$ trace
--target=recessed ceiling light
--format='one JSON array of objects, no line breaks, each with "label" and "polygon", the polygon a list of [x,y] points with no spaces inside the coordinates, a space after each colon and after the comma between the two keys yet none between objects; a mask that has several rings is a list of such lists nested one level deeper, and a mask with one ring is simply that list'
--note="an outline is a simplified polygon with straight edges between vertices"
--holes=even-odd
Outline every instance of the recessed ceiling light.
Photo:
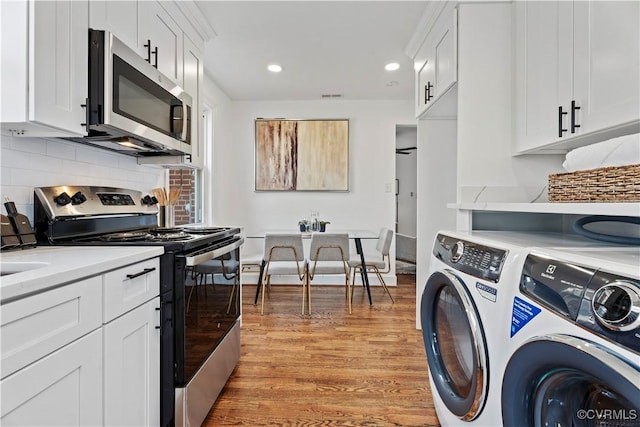
[{"label": "recessed ceiling light", "polygon": [[280,72],[282,71],[282,67],[279,65],[275,64],[271,64],[267,66],[268,70],[275,73]]},{"label": "recessed ceiling light", "polygon": [[399,69],[400,67],[401,66],[397,63],[390,63],[384,66],[387,71],[394,71]]}]

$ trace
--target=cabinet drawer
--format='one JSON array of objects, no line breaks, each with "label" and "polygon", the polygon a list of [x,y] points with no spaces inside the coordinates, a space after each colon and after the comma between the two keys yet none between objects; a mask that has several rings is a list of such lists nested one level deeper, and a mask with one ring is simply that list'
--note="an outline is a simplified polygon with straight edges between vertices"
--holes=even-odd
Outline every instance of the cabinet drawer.
[{"label": "cabinet drawer", "polygon": [[37,360],[100,326],[102,322],[102,308],[101,304],[102,290],[101,277],[97,276],[7,304],[2,306],[0,318],[0,339],[2,350],[0,373],[2,378]]},{"label": "cabinet drawer", "polygon": [[104,314],[103,321],[106,323],[126,312],[146,302],[159,295],[159,258],[152,259],[109,272],[104,275]]}]

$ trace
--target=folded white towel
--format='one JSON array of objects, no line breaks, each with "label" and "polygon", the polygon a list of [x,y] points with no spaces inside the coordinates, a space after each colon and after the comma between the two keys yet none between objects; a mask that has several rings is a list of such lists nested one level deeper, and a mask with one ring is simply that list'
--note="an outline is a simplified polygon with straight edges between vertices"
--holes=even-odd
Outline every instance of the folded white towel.
[{"label": "folded white towel", "polygon": [[571,172],[610,166],[622,166],[640,163],[640,134],[636,133],[615,138],[609,140],[575,149],[567,153],[563,166],[566,171]]}]

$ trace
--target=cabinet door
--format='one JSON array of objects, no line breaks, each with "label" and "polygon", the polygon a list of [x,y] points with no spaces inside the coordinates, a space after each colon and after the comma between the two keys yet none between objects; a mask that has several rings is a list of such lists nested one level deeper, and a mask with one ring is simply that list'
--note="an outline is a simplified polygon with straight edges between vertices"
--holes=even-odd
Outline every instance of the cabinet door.
[{"label": "cabinet door", "polygon": [[[181,87],[183,83],[183,51],[182,30],[160,4],[154,1],[142,1],[138,2],[139,26],[138,50],[143,58],[150,58],[150,62],[156,66],[161,72]],[[150,49],[144,46],[150,42]]]},{"label": "cabinet door", "polygon": [[[566,15],[571,13],[570,5],[564,2],[534,1],[514,2],[515,52],[516,152],[551,142],[559,138],[559,107],[568,95],[562,91],[570,87],[571,77],[565,74],[564,68],[572,56],[571,50],[566,51],[567,44],[564,39],[566,31]],[[563,128],[568,126],[567,118],[563,115]],[[568,111],[565,103],[562,111]]]},{"label": "cabinet door", "polygon": [[115,426],[152,426],[159,425],[160,409],[160,328],[159,296],[145,304],[112,321],[104,326],[104,372],[105,390],[104,425]]},{"label": "cabinet door", "polygon": [[417,77],[417,81],[418,95],[417,93],[418,104],[416,107],[416,115],[419,116],[427,109],[434,96],[435,76],[436,72],[435,57],[432,49],[427,49],[427,57],[422,68],[418,72]]},{"label": "cabinet door", "polygon": [[204,167],[204,143],[203,138],[201,101],[199,95],[200,95],[203,76],[203,65],[201,52],[185,33],[184,38],[184,89],[188,94],[192,96],[192,134],[191,132],[192,139],[191,162],[192,166]]},{"label": "cabinet door", "polygon": [[88,1],[57,0],[55,1],[32,1],[28,4],[31,10],[30,17],[32,23],[29,27],[29,51],[34,55],[30,57],[29,90],[29,120],[68,131],[76,135],[85,135],[85,129],[81,124],[85,122],[85,110],[82,106],[88,95],[88,62],[82,59],[88,57]]},{"label": "cabinet door", "polygon": [[103,424],[102,415],[103,388],[102,383],[102,328],[87,335],[0,381],[1,411],[0,424],[4,426],[86,426]]},{"label": "cabinet door", "polygon": [[136,0],[117,1],[91,0],[89,4],[90,20],[90,25],[92,29],[109,31],[132,49],[137,49],[138,43],[138,6]]},{"label": "cabinet door", "polygon": [[439,29],[433,42],[433,49],[435,60],[435,88],[434,97],[437,98],[446,92],[457,80],[457,9],[447,9],[442,19],[442,27]]},{"label": "cabinet door", "polygon": [[640,119],[640,1],[575,1],[574,6],[574,59],[575,63],[574,82],[575,99],[579,107],[578,116],[581,133],[598,130]]},{"label": "cabinet door", "polygon": [[0,340],[2,351],[0,362],[1,377],[4,378],[102,325],[102,284],[101,277],[94,277],[5,304],[0,311]]}]

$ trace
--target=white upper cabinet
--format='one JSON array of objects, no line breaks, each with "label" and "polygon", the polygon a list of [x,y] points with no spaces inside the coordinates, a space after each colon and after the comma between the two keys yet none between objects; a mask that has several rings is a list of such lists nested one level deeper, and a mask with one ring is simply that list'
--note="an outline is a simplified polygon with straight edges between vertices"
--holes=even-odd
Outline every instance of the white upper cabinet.
[{"label": "white upper cabinet", "polygon": [[562,152],[577,146],[632,132],[640,120],[640,29],[640,3],[631,1],[549,1],[539,2],[514,2],[515,47],[515,152]]},{"label": "white upper cabinet", "polygon": [[2,26],[2,46],[1,59],[2,81],[1,85],[2,99],[0,118],[3,133],[18,136],[48,137],[85,136],[85,110],[84,106],[87,95],[88,62],[79,59],[88,57],[88,1],[54,1],[0,2]]},{"label": "white upper cabinet", "polygon": [[428,109],[437,102],[439,98],[453,86],[457,80],[457,10],[454,2],[447,2],[444,6],[437,20],[426,37],[415,59],[416,77],[416,117],[420,116]]},{"label": "white upper cabinet", "polygon": [[138,47],[138,6],[137,1],[111,1],[93,0],[89,2],[90,18],[90,28],[97,30],[108,30],[127,45],[133,48]]},{"label": "white upper cabinet", "polygon": [[171,16],[158,1],[90,1],[90,25],[93,29],[110,31],[118,38],[137,52],[142,57],[153,65],[178,85],[182,86],[183,82],[182,65],[183,57],[182,30]]},{"label": "white upper cabinet", "polygon": [[183,70],[184,80],[184,90],[192,96],[192,122],[191,120],[192,149],[190,163],[193,167],[204,167],[204,159],[203,128],[201,101],[200,96],[203,78],[203,65],[202,54],[194,42],[184,33],[184,66]]},{"label": "white upper cabinet", "polygon": [[574,6],[574,97],[580,108],[578,117],[583,123],[582,133],[640,120],[640,2],[636,1],[575,1]]},{"label": "white upper cabinet", "polygon": [[144,58],[165,75],[181,86],[183,85],[183,31],[174,20],[160,4],[154,1],[138,1],[138,10],[139,23],[138,30],[138,50],[143,58]]}]

